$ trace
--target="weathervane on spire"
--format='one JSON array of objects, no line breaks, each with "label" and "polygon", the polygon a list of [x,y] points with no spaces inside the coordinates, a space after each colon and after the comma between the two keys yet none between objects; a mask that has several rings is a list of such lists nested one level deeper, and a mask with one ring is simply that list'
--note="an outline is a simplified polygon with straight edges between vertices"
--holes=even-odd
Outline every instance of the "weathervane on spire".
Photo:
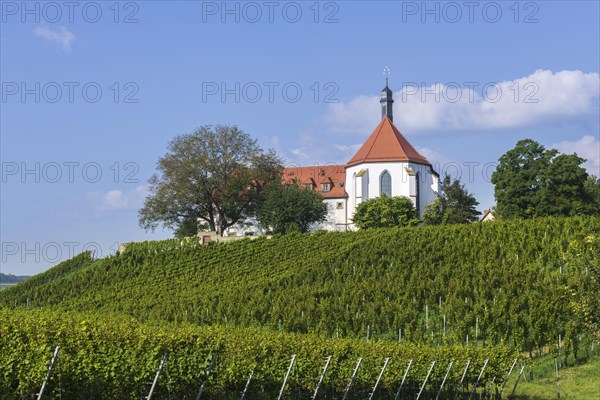
[{"label": "weathervane on spire", "polygon": [[385,78],[386,82],[386,86],[388,85],[388,81],[390,73],[390,70],[388,66],[385,66],[383,74]]},{"label": "weathervane on spire", "polygon": [[388,88],[388,81],[390,73],[390,70],[388,66],[385,66],[383,74],[386,80],[386,87],[382,90],[381,95],[380,104],[381,102],[381,109],[382,119],[387,117],[393,122],[393,112],[392,105],[394,101],[393,99],[393,95],[392,91]]}]

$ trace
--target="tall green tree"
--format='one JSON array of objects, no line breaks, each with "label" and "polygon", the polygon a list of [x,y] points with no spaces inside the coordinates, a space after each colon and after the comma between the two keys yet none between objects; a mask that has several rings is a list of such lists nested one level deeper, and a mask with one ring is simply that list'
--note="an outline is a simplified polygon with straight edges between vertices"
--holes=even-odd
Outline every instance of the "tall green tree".
[{"label": "tall green tree", "polygon": [[546,149],[540,144],[530,139],[526,139],[518,142],[515,147],[500,157],[498,167],[492,175],[492,182],[495,186],[494,191],[497,203],[496,214],[502,218],[526,218],[540,216],[567,216],[599,213],[597,179],[589,177],[582,164],[586,161],[575,154],[560,154],[556,149]]},{"label": "tall green tree", "polygon": [[550,163],[552,158],[557,154],[557,150],[546,150],[544,146],[530,139],[525,139],[518,142],[515,147],[504,154],[500,157],[498,166],[492,175],[491,181],[494,185],[494,191],[497,204],[495,210],[498,216],[504,218],[511,218],[518,217],[525,218],[534,216],[539,203],[538,195],[542,182],[542,175]]},{"label": "tall green tree", "polygon": [[353,219],[353,223],[360,229],[371,228],[394,227],[415,226],[418,222],[417,213],[412,201],[406,196],[390,197],[384,195],[360,203],[356,209]]},{"label": "tall green tree", "polygon": [[592,214],[596,215],[600,214],[600,179],[595,176],[590,175],[585,183],[585,190],[589,200],[589,206],[591,210],[596,210]]},{"label": "tall green tree", "polygon": [[153,230],[159,225],[185,232],[189,232],[190,220],[208,224],[209,229],[217,231],[220,235],[229,227],[255,214],[258,198],[268,185],[280,177],[282,168],[281,162],[273,151],[263,151],[251,137],[236,126],[219,125],[201,127],[192,133],[177,136],[169,143],[167,153],[158,160],[157,167],[159,173],[152,176],[149,181],[149,194],[145,200],[143,208],[139,210],[139,225],[147,230]]},{"label": "tall green tree", "polygon": [[450,224],[470,223],[476,221],[481,213],[475,209],[479,203],[473,195],[469,193],[465,186],[461,183],[459,179],[452,180],[449,175],[445,175],[440,187],[441,192],[436,201],[427,206],[423,214],[423,223],[427,225]]},{"label": "tall green tree", "polygon": [[317,192],[308,188],[301,187],[296,181],[292,183],[272,184],[265,191],[260,202],[256,216],[261,226],[267,229],[272,229],[274,233],[305,232],[309,230],[311,224],[323,221],[327,214],[327,207],[323,200],[322,196]]},{"label": "tall green tree", "polygon": [[554,158],[541,174],[541,187],[539,193],[539,204],[536,210],[536,215],[545,216],[553,215],[556,216],[564,216],[581,215],[590,211],[590,195],[586,190],[586,182],[588,178],[587,171],[580,165],[586,161],[575,154],[568,155],[564,154],[560,154]]},{"label": "tall green tree", "polygon": [[444,214],[442,200],[441,196],[438,196],[434,201],[426,206],[424,211],[422,215],[422,221],[424,225],[440,225],[444,223]]}]

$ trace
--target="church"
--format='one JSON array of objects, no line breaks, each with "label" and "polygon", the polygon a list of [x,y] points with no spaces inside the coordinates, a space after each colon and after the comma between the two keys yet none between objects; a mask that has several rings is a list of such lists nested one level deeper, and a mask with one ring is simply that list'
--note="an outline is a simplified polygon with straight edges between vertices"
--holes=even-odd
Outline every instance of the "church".
[{"label": "church", "polygon": [[436,199],[439,188],[439,175],[433,168],[431,163],[412,146],[393,123],[393,95],[386,80],[386,86],[381,93],[381,121],[353,157],[344,165],[333,165],[285,168],[283,178],[284,182],[295,181],[320,193],[323,197],[328,209],[327,219],[314,229],[339,230],[355,229],[352,223],[352,218],[357,207],[362,202],[382,195],[393,196],[405,196],[411,198],[420,217],[426,206]]}]

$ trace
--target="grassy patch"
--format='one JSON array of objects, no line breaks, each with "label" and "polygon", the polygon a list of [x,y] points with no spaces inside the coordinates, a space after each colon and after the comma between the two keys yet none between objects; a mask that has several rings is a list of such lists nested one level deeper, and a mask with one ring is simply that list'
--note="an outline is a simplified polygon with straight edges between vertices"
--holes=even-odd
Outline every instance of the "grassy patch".
[{"label": "grassy patch", "polygon": [[[554,365],[554,359],[548,356],[533,361],[530,367],[526,367],[524,375],[527,379],[521,378],[515,393],[517,399],[539,400],[537,399],[558,399],[558,391],[560,387],[560,399],[579,399],[583,400],[594,399],[600,399],[600,356],[596,354],[584,363],[564,368],[559,368],[558,372],[559,376],[558,385],[556,379],[556,373]],[[512,390],[519,368],[515,372],[507,384],[504,395],[508,395]],[[530,379],[530,373],[533,373],[533,380]],[[569,365],[574,365],[571,361]]]}]

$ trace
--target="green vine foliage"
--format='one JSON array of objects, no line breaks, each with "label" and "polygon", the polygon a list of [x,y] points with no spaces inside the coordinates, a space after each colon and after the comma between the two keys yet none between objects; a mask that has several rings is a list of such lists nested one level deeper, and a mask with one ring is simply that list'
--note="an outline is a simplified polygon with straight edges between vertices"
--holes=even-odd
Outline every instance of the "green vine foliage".
[{"label": "green vine foliage", "polygon": [[39,391],[55,346],[61,346],[58,363],[54,367],[48,387],[47,398],[90,399],[135,399],[145,397],[163,354],[168,353],[154,399],[194,399],[200,386],[206,379],[205,372],[215,356],[215,365],[208,379],[204,398],[221,399],[238,398],[250,373],[255,371],[247,398],[276,398],[292,354],[298,355],[287,386],[286,398],[308,397],[316,386],[327,356],[333,355],[320,398],[330,398],[327,393],[342,393],[359,357],[365,358],[353,385],[355,394],[364,393],[372,387],[386,357],[392,357],[380,384],[380,398],[396,391],[409,359],[414,360],[406,385],[406,391],[415,391],[424,379],[432,361],[436,359],[437,365],[430,378],[430,388],[438,388],[450,361],[454,360],[457,366],[451,370],[446,386],[451,394],[456,387],[468,359],[472,361],[465,381],[473,384],[486,359],[490,359],[481,382],[490,382],[495,375],[497,384],[502,381],[516,353],[504,346],[484,347],[450,345],[434,347],[388,341],[349,339],[327,339],[316,335],[278,334],[264,329],[167,323],[163,322],[141,323],[134,318],[115,314],[60,312],[42,308],[11,310],[0,307],[0,397],[4,399],[28,399]]},{"label": "green vine foliage", "polygon": [[294,234],[203,246],[194,238],[128,244],[121,254],[92,261],[88,254],[79,255],[25,282],[0,292],[0,303],[8,307],[50,307],[55,310],[124,313],[142,321],[188,322],[200,325],[221,324],[244,327],[264,327],[276,332],[312,333],[327,337],[397,339],[401,329],[402,339],[425,345],[456,344],[477,340],[480,345],[507,344],[521,351],[532,351],[557,342],[558,335],[571,337],[590,334],[598,330],[597,321],[587,316],[598,302],[598,291],[586,294],[586,309],[576,312],[571,290],[597,285],[597,276],[587,271],[597,271],[598,253],[587,249],[584,257],[575,257],[577,246],[592,247],[588,242],[600,236],[600,217],[572,217],[506,221],[480,224],[382,229],[338,233]]}]

